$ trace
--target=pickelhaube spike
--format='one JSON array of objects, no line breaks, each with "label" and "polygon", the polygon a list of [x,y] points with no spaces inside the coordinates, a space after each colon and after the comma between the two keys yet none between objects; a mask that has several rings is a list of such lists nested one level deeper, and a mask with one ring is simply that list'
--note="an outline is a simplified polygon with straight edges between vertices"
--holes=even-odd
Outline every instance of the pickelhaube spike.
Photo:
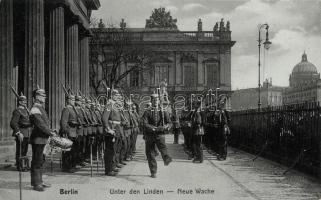
[{"label": "pickelhaube spike", "polygon": [[18,96],[18,101],[23,101],[27,100],[26,95],[25,97],[21,91],[19,98]]}]

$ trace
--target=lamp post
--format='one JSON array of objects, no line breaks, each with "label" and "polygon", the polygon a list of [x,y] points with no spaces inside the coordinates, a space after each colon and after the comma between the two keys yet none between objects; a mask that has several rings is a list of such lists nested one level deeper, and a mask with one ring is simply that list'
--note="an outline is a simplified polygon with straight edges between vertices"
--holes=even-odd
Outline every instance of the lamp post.
[{"label": "lamp post", "polygon": [[259,26],[259,28],[258,33],[259,31],[258,46],[259,53],[258,68],[258,110],[260,110],[261,106],[261,95],[260,97],[261,90],[260,73],[261,73],[260,69],[261,63],[260,59],[261,49],[260,51],[262,39],[261,38],[261,29],[264,28],[266,29],[266,37],[264,43],[263,41],[264,47],[267,51],[268,50],[271,44],[270,40],[269,42],[269,37],[268,33],[269,25],[266,23]]}]

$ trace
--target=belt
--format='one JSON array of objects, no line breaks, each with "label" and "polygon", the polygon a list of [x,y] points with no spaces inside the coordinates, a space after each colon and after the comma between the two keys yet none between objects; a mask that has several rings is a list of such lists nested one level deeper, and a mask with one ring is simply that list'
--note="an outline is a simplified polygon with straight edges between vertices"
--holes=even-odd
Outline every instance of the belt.
[{"label": "belt", "polygon": [[24,125],[22,124],[18,126],[21,128],[31,128],[32,127],[31,123],[30,125]]},{"label": "belt", "polygon": [[115,121],[109,120],[110,123],[111,121],[111,123],[120,125],[122,123],[119,121]]}]

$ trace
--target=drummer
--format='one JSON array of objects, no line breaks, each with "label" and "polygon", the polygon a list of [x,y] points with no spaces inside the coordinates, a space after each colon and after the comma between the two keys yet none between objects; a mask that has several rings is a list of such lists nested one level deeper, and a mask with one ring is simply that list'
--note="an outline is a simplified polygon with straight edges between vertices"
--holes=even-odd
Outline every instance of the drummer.
[{"label": "drummer", "polygon": [[45,110],[45,105],[46,95],[44,90],[39,88],[33,91],[34,102],[33,106],[30,111],[30,121],[34,128],[33,129],[30,138],[30,142],[32,146],[32,150],[31,173],[31,184],[34,190],[39,191],[44,191],[44,188],[50,187],[50,184],[45,184],[42,179],[42,171],[44,160],[44,148],[47,143],[49,136],[55,136],[55,133],[49,128],[50,124],[47,113]]}]

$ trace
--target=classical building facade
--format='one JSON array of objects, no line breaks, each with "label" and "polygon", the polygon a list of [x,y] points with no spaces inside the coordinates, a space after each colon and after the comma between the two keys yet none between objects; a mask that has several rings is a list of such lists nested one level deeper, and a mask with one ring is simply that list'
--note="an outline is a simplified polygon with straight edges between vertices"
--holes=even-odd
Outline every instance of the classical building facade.
[{"label": "classical building facade", "polygon": [[[152,61],[149,65],[149,71],[132,71],[124,80],[130,88],[130,92],[145,95],[152,93],[159,85],[162,81],[166,81],[168,94],[172,98],[177,95],[185,95],[189,96],[192,93],[201,93],[208,89],[220,88],[219,94],[226,94],[230,95],[231,89],[231,48],[236,42],[231,40],[230,22],[225,23],[222,18],[221,23],[216,23],[212,31],[203,31],[201,19],[196,23],[196,31],[179,31],[175,24],[177,20],[170,17],[169,22],[172,26],[165,28],[155,23],[153,19],[146,20],[146,28],[126,28],[127,33],[131,35],[131,45],[143,47],[153,53]],[[101,38],[107,37],[110,33],[107,28],[102,27],[93,29],[93,33],[98,33]],[[119,71],[125,71],[131,68],[131,62],[125,62]],[[102,80],[103,69],[97,69],[101,72],[95,79]],[[93,60],[91,69],[99,67]],[[127,25],[122,21],[120,27],[123,28]],[[92,46],[98,45],[94,40]],[[105,40],[100,40],[103,44]]]},{"label": "classical building facade", "polygon": [[[258,108],[258,88],[249,88],[245,89],[242,89],[233,91],[231,98],[231,109],[234,111],[250,109],[254,109]],[[285,89],[285,87],[275,86],[272,85],[272,81],[270,78],[270,81],[266,79],[263,84],[260,94],[261,98],[261,106],[262,108],[274,106],[279,106],[283,105],[283,93]]]},{"label": "classical building facade", "polygon": [[321,101],[321,82],[320,75],[317,70],[316,66],[308,61],[305,51],[302,56],[301,62],[295,65],[289,78],[289,87],[285,91],[283,95],[283,101],[285,105],[302,103],[309,102],[314,102]]},{"label": "classical building facade", "polygon": [[92,10],[97,10],[100,6],[99,0],[0,0],[0,67],[1,71],[0,76],[0,142],[11,138],[11,130],[9,126],[12,111],[16,105],[15,97],[10,88],[11,84],[19,93],[22,92],[27,96],[30,107],[32,103],[32,92],[38,85],[42,88],[45,88],[47,93],[47,109],[51,122],[52,128],[58,128],[61,111],[65,104],[62,84],[68,85],[71,89],[75,91],[79,89],[84,93],[89,93],[89,49],[88,42],[91,35],[89,30],[90,18]]}]

